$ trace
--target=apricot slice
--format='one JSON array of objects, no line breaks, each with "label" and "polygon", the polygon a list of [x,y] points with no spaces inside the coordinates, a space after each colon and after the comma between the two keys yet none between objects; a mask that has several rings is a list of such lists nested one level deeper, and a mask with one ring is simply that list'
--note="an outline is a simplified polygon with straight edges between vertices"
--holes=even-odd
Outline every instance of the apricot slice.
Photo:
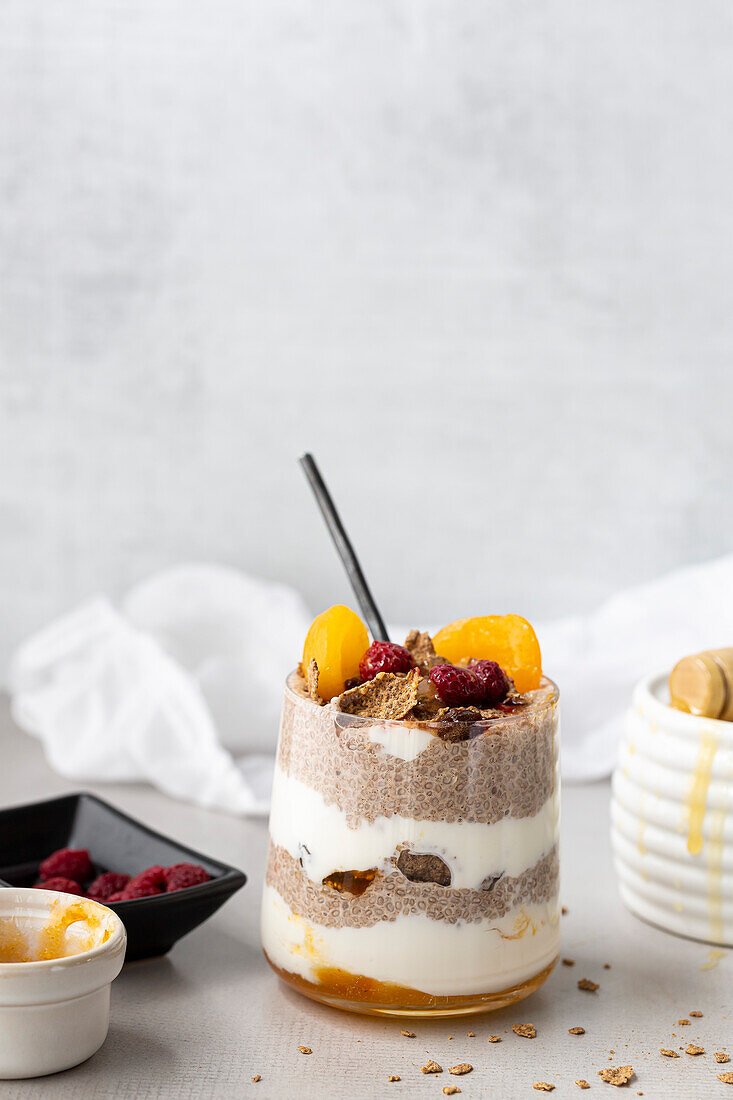
[{"label": "apricot slice", "polygon": [[351,678],[359,678],[359,664],[369,646],[369,639],[366,627],[358,615],[346,606],[336,605],[317,616],[309,628],[305,641],[302,661],[304,670],[314,658],[319,670],[318,690],[322,698],[327,701],[344,690],[345,682]]},{"label": "apricot slice", "polygon": [[513,680],[518,691],[523,692],[534,690],[539,686],[542,674],[540,648],[534,629],[527,620],[517,615],[511,614],[505,616],[493,615],[468,618],[450,623],[437,633],[433,639],[436,652],[451,662],[457,664],[467,663],[472,658],[476,660],[485,659],[496,661]]}]

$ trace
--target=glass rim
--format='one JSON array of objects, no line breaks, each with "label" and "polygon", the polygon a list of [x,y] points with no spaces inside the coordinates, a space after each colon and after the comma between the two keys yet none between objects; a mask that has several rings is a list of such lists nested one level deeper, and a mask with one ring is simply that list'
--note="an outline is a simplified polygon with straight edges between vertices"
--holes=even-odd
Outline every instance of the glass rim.
[{"label": "glass rim", "polygon": [[[537,701],[531,706],[519,704],[516,709],[506,713],[498,713],[492,717],[465,718],[464,723],[471,728],[478,727],[490,728],[500,722],[503,727],[516,722],[530,713],[534,715],[556,708],[560,697],[559,688],[553,680],[543,674],[538,688],[533,690],[550,689],[545,697]],[[453,728],[458,724],[454,721],[435,719],[420,720],[416,719],[390,719],[353,715],[333,708],[334,717],[344,718],[343,725],[351,728],[376,724],[401,730],[412,729],[425,729],[433,731]],[[290,696],[293,701],[309,704],[321,711],[326,711],[331,704],[320,705],[293,685],[296,680],[304,683],[296,667],[287,676],[285,682],[285,695]]]}]

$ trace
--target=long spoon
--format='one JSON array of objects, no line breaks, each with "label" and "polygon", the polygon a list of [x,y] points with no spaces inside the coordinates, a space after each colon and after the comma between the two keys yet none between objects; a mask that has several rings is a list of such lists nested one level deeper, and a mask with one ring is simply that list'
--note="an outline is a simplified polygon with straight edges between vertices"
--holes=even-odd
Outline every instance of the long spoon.
[{"label": "long spoon", "polygon": [[366,621],[373,639],[390,641],[384,621],[374,600],[352,545],[314,458],[310,453],[306,453],[299,460],[309,482],[338,553],[343,563],[362,613]]}]

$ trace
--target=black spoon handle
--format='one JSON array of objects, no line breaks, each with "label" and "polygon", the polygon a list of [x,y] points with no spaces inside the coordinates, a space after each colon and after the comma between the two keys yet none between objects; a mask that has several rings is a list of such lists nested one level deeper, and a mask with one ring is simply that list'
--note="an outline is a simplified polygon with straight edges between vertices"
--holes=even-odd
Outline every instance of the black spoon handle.
[{"label": "black spoon handle", "polygon": [[299,460],[304,470],[334,543],[343,563],[361,610],[374,640],[389,640],[387,630],[381,615],[375,603],[357,557],[339,516],[332,499],[313,457],[310,453],[306,453]]}]

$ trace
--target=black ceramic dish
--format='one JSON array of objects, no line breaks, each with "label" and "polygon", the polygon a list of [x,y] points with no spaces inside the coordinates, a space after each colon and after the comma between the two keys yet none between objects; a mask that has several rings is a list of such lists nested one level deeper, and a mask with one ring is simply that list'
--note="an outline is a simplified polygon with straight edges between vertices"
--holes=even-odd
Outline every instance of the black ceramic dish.
[{"label": "black ceramic dish", "polygon": [[127,961],[165,954],[175,942],[209,917],[247,881],[243,873],[163,836],[90,794],[80,793],[0,810],[0,878],[14,886],[31,886],[37,881],[39,863],[52,852],[63,847],[88,848],[97,874],[110,870],[133,875],[155,864],[166,866],[184,861],[199,864],[212,876],[207,883],[151,897],[114,903],[110,906],[122,919],[128,935]]}]

